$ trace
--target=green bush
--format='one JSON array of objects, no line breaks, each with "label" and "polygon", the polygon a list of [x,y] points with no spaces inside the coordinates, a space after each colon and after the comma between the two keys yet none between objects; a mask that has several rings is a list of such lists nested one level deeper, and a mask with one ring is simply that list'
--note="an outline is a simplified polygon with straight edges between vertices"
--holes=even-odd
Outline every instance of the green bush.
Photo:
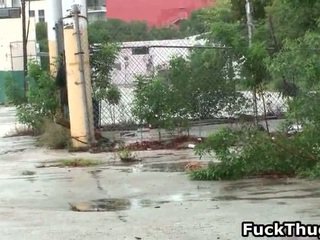
[{"label": "green bush", "polygon": [[41,129],[41,127],[45,119],[53,119],[54,116],[58,107],[57,92],[57,87],[54,81],[48,72],[42,70],[40,66],[36,62],[31,62],[28,67],[28,77],[29,83],[26,101],[22,102],[18,101],[14,101],[17,108],[17,115],[19,122],[33,129],[38,133]]},{"label": "green bush", "polygon": [[215,158],[221,162],[214,165],[211,164],[207,169],[199,170],[191,173],[191,178],[195,180],[225,180],[238,179],[248,177],[270,175],[301,176],[309,176],[311,177],[320,176],[319,168],[320,164],[320,143],[319,130],[311,125],[305,127],[302,133],[291,136],[280,132],[271,136],[265,132],[260,131],[253,129],[244,128],[240,130],[225,129],[214,135],[209,136],[207,140],[196,148],[196,153],[200,155],[215,153]]},{"label": "green bush", "polygon": [[314,167],[310,168],[304,170],[299,173],[299,176],[304,178],[308,178],[312,180],[315,179],[319,179],[320,177],[320,163],[317,163]]}]

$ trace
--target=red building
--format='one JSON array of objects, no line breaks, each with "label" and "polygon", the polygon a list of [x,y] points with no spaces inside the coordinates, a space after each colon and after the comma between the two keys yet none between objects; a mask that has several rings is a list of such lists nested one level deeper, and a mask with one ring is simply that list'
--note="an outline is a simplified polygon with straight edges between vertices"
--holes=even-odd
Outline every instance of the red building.
[{"label": "red building", "polygon": [[192,11],[208,6],[212,4],[213,0],[107,0],[107,18],[111,18],[120,19],[126,21],[143,21],[147,22],[150,26],[165,26],[175,24],[184,19],[188,18]]}]

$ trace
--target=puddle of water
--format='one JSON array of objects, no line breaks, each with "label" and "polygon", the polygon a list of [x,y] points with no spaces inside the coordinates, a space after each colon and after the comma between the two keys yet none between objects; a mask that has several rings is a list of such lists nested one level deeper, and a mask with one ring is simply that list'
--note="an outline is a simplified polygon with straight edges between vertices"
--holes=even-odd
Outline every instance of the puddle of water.
[{"label": "puddle of water", "polygon": [[165,172],[169,173],[178,172],[185,172],[185,166],[190,162],[182,161],[178,162],[166,162],[146,163],[142,163],[140,162],[139,164],[135,163],[117,163],[112,166],[122,167],[117,169],[114,169],[124,173],[143,172]]},{"label": "puddle of water", "polygon": [[[186,194],[176,194],[168,196],[164,199],[159,200],[141,199],[134,198],[130,199],[124,198],[114,198],[93,200],[88,202],[70,203],[71,211],[88,212],[108,212],[123,211],[131,209],[152,208],[158,208],[162,205],[170,203],[177,203],[199,201],[208,201],[208,199],[200,199],[199,196],[192,195]],[[189,197],[192,196],[192,198]]]},{"label": "puddle of water", "polygon": [[[262,187],[284,186],[294,185],[298,183],[296,182],[285,179],[279,179],[275,180],[267,179],[256,179],[259,181],[255,182],[252,181],[248,182],[243,181],[235,182],[231,183],[225,187],[224,186],[224,190],[228,191],[241,190],[248,188],[256,188],[257,186]],[[271,190],[273,189],[269,189],[267,190]]]},{"label": "puddle of water", "polygon": [[316,192],[314,193],[313,193],[302,195],[283,196],[264,197],[259,198],[257,197],[246,197],[228,196],[219,196],[212,199],[212,201],[237,201],[241,200],[254,201],[276,200],[287,199],[299,199],[316,198],[320,198],[320,192]]},{"label": "puddle of water", "polygon": [[5,155],[15,153],[23,152],[27,150],[27,148],[23,148],[23,149],[9,150],[1,152],[0,155]]},{"label": "puddle of water", "polygon": [[267,191],[265,191],[253,192],[247,194],[249,195],[255,196],[260,195],[277,194],[285,193],[296,192],[315,192],[319,189],[317,188],[307,188],[305,189],[299,189],[283,190],[279,190],[271,191],[273,190]]},{"label": "puddle of water", "polygon": [[128,210],[131,206],[131,202],[127,199],[101,199],[99,200],[91,201],[96,205],[97,209],[100,209],[106,211],[119,211]]},{"label": "puddle of water", "polygon": [[25,179],[31,183],[34,183],[36,180],[36,178],[34,177],[30,177]]},{"label": "puddle of water", "polygon": [[100,181],[100,177],[99,174],[103,171],[100,169],[96,169],[98,170],[94,170],[89,172],[95,180],[96,181],[97,189],[101,191],[103,191],[104,190],[102,186]]},{"label": "puddle of water", "polygon": [[128,161],[116,161],[107,165],[110,166],[114,166],[125,167],[129,167],[137,165],[137,162],[133,161],[132,162]]},{"label": "puddle of water", "polygon": [[162,153],[159,155],[166,156],[172,156],[176,154],[172,153]]},{"label": "puddle of water", "polygon": [[36,172],[27,170],[24,171],[20,174],[23,176],[32,176],[36,174]]},{"label": "puddle of water", "polygon": [[142,171],[147,172],[185,172],[185,166],[189,163],[187,162],[169,162],[165,163],[157,163],[145,164],[143,167]]}]

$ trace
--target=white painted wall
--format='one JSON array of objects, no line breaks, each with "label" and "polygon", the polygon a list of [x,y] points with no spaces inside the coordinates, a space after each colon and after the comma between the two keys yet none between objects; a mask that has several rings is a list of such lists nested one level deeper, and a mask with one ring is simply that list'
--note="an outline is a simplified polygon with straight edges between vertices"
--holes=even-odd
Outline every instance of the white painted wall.
[{"label": "white painted wall", "polygon": [[[0,27],[2,34],[0,34],[0,71],[23,71],[23,59],[22,36],[22,22],[21,18],[12,18],[0,19]],[[28,41],[27,50],[29,59],[33,59],[36,55],[36,39],[35,26],[39,19],[39,10],[45,10],[46,8],[46,0],[41,0],[37,1],[30,1],[30,10],[35,10],[35,17],[29,17],[29,5],[27,0],[26,9],[26,16],[27,26],[29,26]],[[12,0],[6,0],[4,7],[12,7]],[[17,2],[13,2],[15,3],[14,8],[18,3],[20,0]]]},{"label": "white painted wall", "polygon": [[[0,36],[0,71],[23,70],[23,60],[22,55],[23,57],[22,42],[22,27],[21,18],[13,18],[11,19],[0,19],[0,29],[6,29]],[[36,56],[36,47],[35,43],[36,39],[35,32],[35,24],[31,22],[30,25],[29,35],[28,50],[28,55],[32,56]],[[12,55],[17,57],[11,58]]]}]

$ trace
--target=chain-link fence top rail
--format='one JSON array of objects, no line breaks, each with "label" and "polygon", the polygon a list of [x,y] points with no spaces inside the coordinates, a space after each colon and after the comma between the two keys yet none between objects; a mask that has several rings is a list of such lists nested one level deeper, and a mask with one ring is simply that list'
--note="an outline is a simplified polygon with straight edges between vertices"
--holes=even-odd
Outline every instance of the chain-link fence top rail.
[{"label": "chain-link fence top rail", "polygon": [[[182,104],[180,109],[185,108],[182,116],[192,122],[198,121],[205,122],[226,122],[243,117],[254,117],[253,94],[250,90],[243,90],[239,73],[239,64],[226,59],[226,64],[230,66],[221,66],[213,59],[216,55],[229,50],[222,48],[203,46],[202,42],[196,43],[200,46],[196,46],[195,42],[186,40],[171,40],[169,41],[163,41],[137,42],[125,43],[121,46],[115,62],[112,73],[112,84],[118,87],[121,94],[121,98],[118,104],[110,104],[107,99],[99,101],[94,101],[95,113],[95,121],[96,127],[102,127],[108,130],[125,130],[130,126],[134,126],[151,123],[139,119],[133,113],[135,95],[137,88],[137,79],[141,77],[150,82],[158,80],[161,75],[162,79],[172,86],[167,88],[173,91],[178,90],[174,93],[181,96],[180,101],[184,101],[186,106]],[[257,92],[257,100],[258,115],[262,120],[266,115],[270,118],[278,118],[284,114],[287,110],[286,99],[282,97],[280,93],[271,89]],[[172,59],[183,59],[185,66],[175,73],[173,73]],[[174,89],[175,84],[170,77],[177,78],[171,74],[180,74],[180,81],[185,81],[185,86],[181,85]],[[147,106],[141,106],[144,111],[148,111]],[[177,112],[174,117],[181,117]]]}]

